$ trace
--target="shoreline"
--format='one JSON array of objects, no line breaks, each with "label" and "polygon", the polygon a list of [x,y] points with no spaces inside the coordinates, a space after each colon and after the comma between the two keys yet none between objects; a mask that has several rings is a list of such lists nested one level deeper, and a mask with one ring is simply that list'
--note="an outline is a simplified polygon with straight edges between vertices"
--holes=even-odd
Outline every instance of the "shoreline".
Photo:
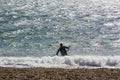
[{"label": "shoreline", "polygon": [[120,69],[112,68],[101,68],[91,69],[83,68],[71,69],[55,68],[44,68],[40,67],[30,68],[22,68],[6,67],[0,67],[0,80],[120,80]]}]

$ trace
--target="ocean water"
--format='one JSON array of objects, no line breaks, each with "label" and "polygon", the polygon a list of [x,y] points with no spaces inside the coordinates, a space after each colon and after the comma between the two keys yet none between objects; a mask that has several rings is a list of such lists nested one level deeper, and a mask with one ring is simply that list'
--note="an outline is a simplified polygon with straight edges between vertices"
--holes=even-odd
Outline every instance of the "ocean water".
[{"label": "ocean water", "polygon": [[[0,66],[9,67],[64,67],[74,67],[72,68],[79,67],[120,67],[120,4],[120,0],[0,0]],[[58,56],[53,56],[55,55],[60,43],[62,43],[67,46],[71,46],[69,51],[68,52],[69,55],[64,57]]]}]

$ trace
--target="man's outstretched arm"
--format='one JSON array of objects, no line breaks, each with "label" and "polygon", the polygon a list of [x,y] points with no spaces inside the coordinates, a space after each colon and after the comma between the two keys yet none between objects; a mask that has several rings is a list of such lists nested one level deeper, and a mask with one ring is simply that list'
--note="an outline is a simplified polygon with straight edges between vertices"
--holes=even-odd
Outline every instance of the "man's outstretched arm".
[{"label": "man's outstretched arm", "polygon": [[69,46],[70,47],[63,46],[68,49],[71,47]]}]

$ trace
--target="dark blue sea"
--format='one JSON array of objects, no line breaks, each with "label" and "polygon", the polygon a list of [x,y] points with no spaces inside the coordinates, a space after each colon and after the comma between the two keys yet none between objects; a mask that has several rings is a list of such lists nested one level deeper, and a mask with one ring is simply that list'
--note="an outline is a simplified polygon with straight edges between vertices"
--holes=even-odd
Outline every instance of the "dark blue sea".
[{"label": "dark blue sea", "polygon": [[[68,67],[72,68],[81,67],[101,67],[116,68],[120,68],[120,0],[0,0],[0,66],[9,67],[60,67],[64,68]],[[53,56],[55,55],[60,43],[62,43],[66,46],[71,46],[68,52],[68,56],[62,57],[59,53],[59,56]]]}]

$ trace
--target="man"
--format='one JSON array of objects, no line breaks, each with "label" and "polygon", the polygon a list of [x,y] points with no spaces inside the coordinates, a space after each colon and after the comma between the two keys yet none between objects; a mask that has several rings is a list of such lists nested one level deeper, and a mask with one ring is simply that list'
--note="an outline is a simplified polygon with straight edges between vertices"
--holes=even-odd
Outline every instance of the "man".
[{"label": "man", "polygon": [[62,56],[68,55],[67,54],[66,48],[67,49],[68,49],[70,48],[62,45],[64,44],[61,43],[59,48],[56,54],[57,56],[59,52],[60,52]]}]

